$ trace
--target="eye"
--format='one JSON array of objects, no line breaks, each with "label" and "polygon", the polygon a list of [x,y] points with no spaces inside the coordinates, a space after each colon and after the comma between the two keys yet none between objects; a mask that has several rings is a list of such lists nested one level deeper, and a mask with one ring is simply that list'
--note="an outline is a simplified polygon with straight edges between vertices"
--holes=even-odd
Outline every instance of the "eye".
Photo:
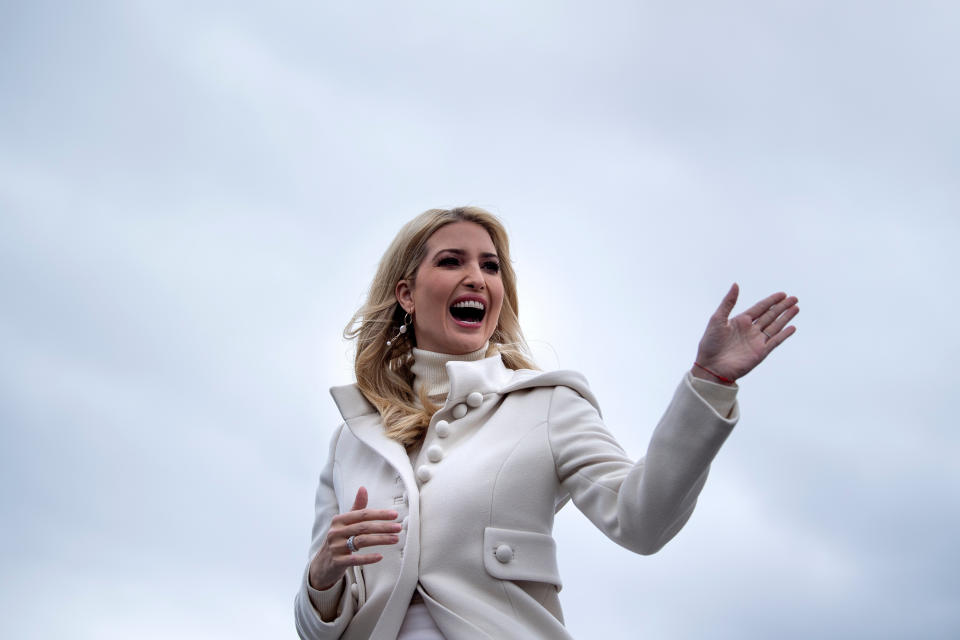
[{"label": "eye", "polygon": [[438,266],[458,266],[460,262],[458,258],[451,256],[441,258],[438,262]]},{"label": "eye", "polygon": [[500,269],[499,263],[495,261],[488,261],[483,263],[482,267],[486,270],[492,273],[499,273]]}]

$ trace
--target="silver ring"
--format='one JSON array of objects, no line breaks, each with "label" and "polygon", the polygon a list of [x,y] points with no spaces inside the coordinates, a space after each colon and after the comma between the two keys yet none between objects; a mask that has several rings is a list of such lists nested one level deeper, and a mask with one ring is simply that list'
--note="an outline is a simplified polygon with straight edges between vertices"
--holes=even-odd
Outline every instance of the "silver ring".
[{"label": "silver ring", "polygon": [[767,338],[768,339],[772,338],[765,330],[761,329],[761,333],[763,333]]},{"label": "silver ring", "polygon": [[351,553],[354,553],[358,551],[358,550],[354,543],[355,536],[349,536],[346,542],[348,548]]}]

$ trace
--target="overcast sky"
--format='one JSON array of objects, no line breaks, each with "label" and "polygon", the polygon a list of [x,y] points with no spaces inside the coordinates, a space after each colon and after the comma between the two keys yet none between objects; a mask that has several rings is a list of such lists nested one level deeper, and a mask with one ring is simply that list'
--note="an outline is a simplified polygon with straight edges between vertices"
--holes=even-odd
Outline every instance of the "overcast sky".
[{"label": "overcast sky", "polygon": [[777,289],[800,297],[799,332],[740,383],[741,421],[718,457],[693,518],[675,540],[654,557],[635,556],[603,538],[572,505],[560,513],[556,527],[567,625],[576,638],[956,638],[959,634],[960,437],[955,416],[960,212],[960,8],[952,2],[500,2],[484,3],[24,2],[0,1],[0,636],[7,638],[293,638],[292,602],[307,556],[315,486],[338,415],[326,389],[351,381],[350,347],[340,332],[362,299],[381,253],[403,223],[424,209],[474,203],[502,217],[511,235],[524,327],[541,367],[582,370],[597,394],[609,426],[632,456],[642,456],[653,427],[692,358],[706,320],[733,280],[742,286],[741,309]]}]

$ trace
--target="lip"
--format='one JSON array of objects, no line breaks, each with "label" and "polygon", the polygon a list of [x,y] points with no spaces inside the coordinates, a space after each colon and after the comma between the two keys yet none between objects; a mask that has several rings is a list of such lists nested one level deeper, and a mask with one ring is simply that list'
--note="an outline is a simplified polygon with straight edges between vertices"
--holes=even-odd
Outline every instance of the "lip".
[{"label": "lip", "polygon": [[[482,303],[487,311],[489,311],[489,301],[483,297],[478,295],[465,295],[455,298],[448,306],[448,317],[457,325],[464,328],[473,329],[480,329],[484,327],[485,322],[483,321],[476,323],[467,323],[459,320],[449,313],[449,308],[460,302],[467,301],[474,301]],[[484,319],[487,318],[485,314]]]}]

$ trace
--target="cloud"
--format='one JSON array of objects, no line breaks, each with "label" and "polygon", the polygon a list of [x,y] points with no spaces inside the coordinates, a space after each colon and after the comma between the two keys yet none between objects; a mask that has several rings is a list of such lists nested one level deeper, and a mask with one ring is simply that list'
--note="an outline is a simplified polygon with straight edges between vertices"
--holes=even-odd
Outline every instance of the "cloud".
[{"label": "cloud", "polygon": [[[525,330],[545,364],[583,370],[600,399],[608,424],[630,453],[638,457],[694,350],[707,318],[732,280],[742,284],[741,307],[779,288],[800,295],[799,332],[741,385],[742,421],[722,451],[690,525],[659,555],[641,558],[613,546],[569,506],[557,523],[567,620],[575,636],[712,638],[907,635],[953,637],[960,625],[954,606],[960,589],[947,562],[957,529],[951,373],[960,348],[953,329],[957,186],[958,89],[950,81],[959,12],[941,3],[915,4],[671,5],[607,2],[589,5],[370,4],[354,7],[109,3],[83,9],[37,3],[2,9],[0,113],[0,502],[5,579],[0,630],[9,637],[155,635],[257,637],[292,634],[290,605],[307,551],[314,484],[338,417],[325,388],[348,381],[352,370],[342,329],[362,298],[382,251],[405,220],[433,205],[480,204],[503,216],[511,233]],[[62,615],[48,621],[51,575]]]}]

